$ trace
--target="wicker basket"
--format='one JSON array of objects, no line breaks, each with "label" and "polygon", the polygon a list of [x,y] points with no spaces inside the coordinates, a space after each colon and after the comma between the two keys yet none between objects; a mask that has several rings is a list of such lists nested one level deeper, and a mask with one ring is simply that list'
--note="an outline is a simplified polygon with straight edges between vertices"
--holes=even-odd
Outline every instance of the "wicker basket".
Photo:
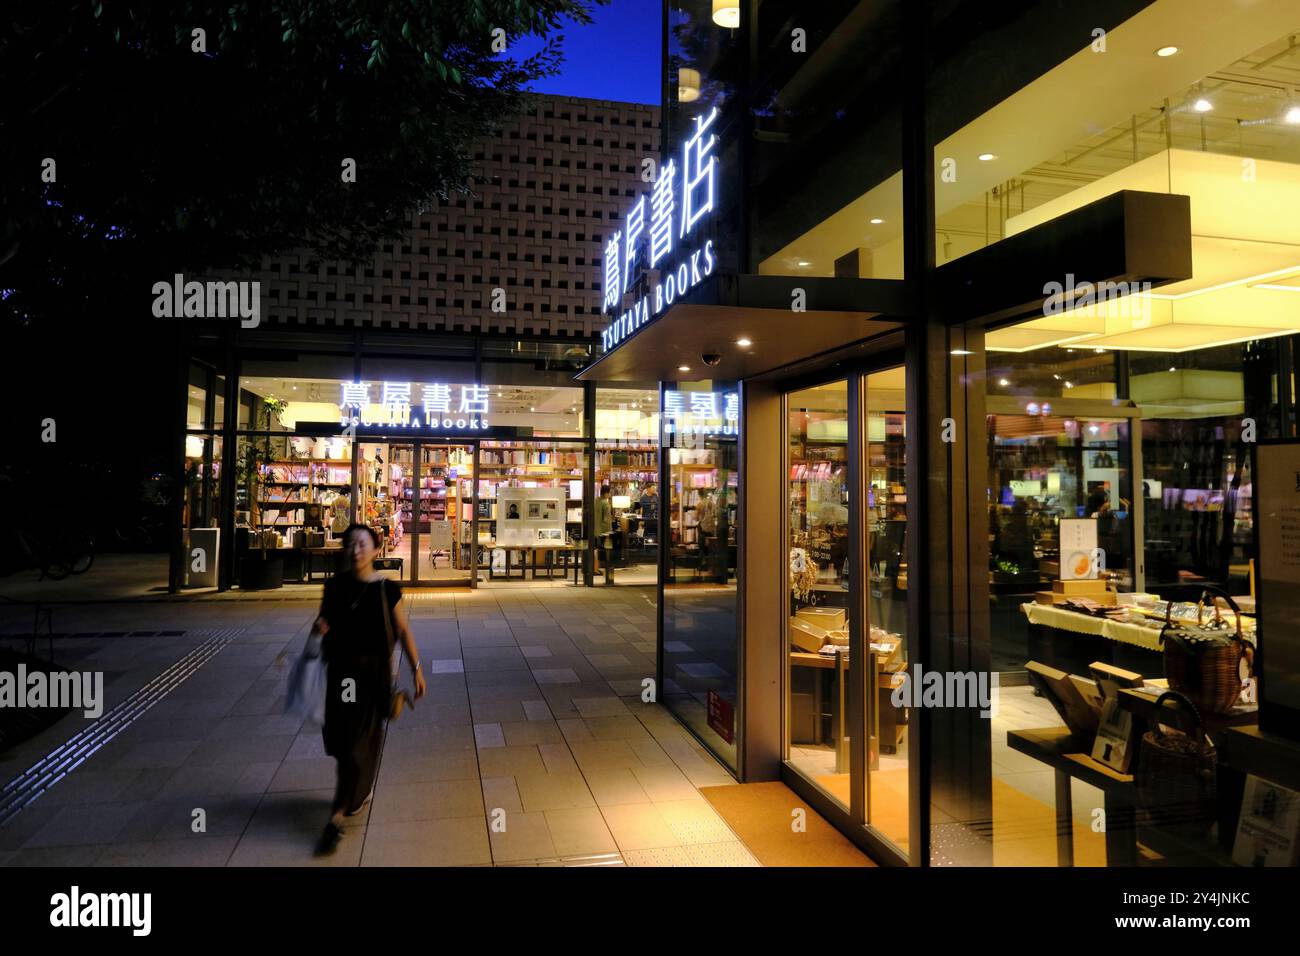
[{"label": "wicker basket", "polygon": [[[1203,713],[1228,713],[1236,703],[1244,686],[1239,664],[1244,659],[1247,664],[1247,677],[1253,668],[1253,647],[1243,638],[1239,608],[1230,596],[1220,590],[1206,587],[1197,604],[1197,622],[1195,626],[1173,622],[1170,617],[1173,601],[1169,602],[1160,641],[1163,646],[1165,672],[1170,688],[1183,694]],[[1224,634],[1222,618],[1217,601],[1222,596],[1234,612],[1236,623],[1235,633]],[[1217,628],[1201,624],[1206,595],[1213,595]],[[1228,641],[1190,650],[1189,645],[1194,647],[1198,636],[1213,636]]]},{"label": "wicker basket", "polygon": [[[1203,722],[1194,704],[1183,694],[1171,691],[1159,695],[1152,717],[1152,728],[1143,735],[1134,778],[1141,823],[1186,834],[1200,834],[1212,826],[1217,816],[1216,771],[1217,756],[1213,746],[1205,736]],[[1191,732],[1166,733],[1161,726],[1162,707],[1175,701],[1194,719]]]}]

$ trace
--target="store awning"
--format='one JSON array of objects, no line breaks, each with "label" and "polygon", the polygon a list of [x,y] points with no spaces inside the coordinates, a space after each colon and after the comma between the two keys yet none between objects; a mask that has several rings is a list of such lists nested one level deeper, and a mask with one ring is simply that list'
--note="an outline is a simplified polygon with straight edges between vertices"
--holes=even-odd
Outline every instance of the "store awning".
[{"label": "store awning", "polygon": [[[639,329],[576,376],[578,380],[604,382],[686,381],[706,378],[724,381],[747,379],[869,341],[876,341],[902,329],[903,283],[894,281],[832,278],[718,275],[702,284],[687,300],[678,303]],[[793,310],[792,284],[802,291],[802,311]],[[705,362],[705,356],[716,357],[714,365]],[[737,345],[741,339],[751,342],[748,346]]]}]

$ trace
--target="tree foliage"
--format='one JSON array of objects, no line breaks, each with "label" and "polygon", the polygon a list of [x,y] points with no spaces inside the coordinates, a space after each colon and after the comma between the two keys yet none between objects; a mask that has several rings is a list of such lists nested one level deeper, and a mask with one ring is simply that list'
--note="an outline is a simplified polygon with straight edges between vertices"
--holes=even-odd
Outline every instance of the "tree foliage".
[{"label": "tree foliage", "polygon": [[[379,242],[397,235],[407,213],[472,184],[472,144],[522,107],[528,82],[556,72],[561,21],[589,22],[590,7],[608,0],[178,0],[170,2],[13,0],[0,19],[0,309],[20,321],[101,309],[106,296],[129,281],[168,279],[174,271],[256,265],[264,255],[305,247],[322,257],[355,261],[371,256]],[[529,34],[547,38],[539,53],[520,61],[498,52],[504,42]],[[344,158],[356,160],[356,183],[344,183],[341,174]],[[43,161],[54,159],[55,182],[43,181]]]}]

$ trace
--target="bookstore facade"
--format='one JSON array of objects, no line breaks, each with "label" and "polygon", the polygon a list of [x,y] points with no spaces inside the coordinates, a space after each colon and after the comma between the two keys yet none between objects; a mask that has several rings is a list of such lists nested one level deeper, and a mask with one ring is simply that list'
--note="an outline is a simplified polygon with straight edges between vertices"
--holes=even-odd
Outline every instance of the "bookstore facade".
[{"label": "bookstore facade", "polygon": [[[662,534],[659,683],[666,704],[743,782],[779,779],[880,862],[907,865],[1296,865],[1300,834],[1300,661],[1287,528],[1296,434],[1295,343],[1300,340],[1300,178],[1300,106],[1291,80],[1300,69],[1300,24],[1292,3],[1115,2],[1100,12],[1047,3],[1000,9],[973,3],[838,2],[810,11],[793,4],[669,0],[662,167],[676,184],[631,199],[623,228],[649,237],[606,249],[606,349],[578,378],[604,385],[659,380],[661,445],[679,462],[729,463],[707,478],[727,523],[696,554]],[[695,581],[680,568],[717,551],[735,541],[735,578]],[[734,431],[713,431],[713,409],[735,407]],[[790,47],[791,23],[807,36],[804,51]]]},{"label": "bookstore facade", "polygon": [[379,531],[384,573],[406,585],[475,587],[495,583],[653,584],[656,574],[659,476],[657,390],[639,387],[597,388],[572,381],[573,370],[588,355],[585,345],[442,335],[435,355],[417,337],[366,331],[354,335],[294,334],[277,353],[272,331],[256,336],[256,349],[191,350],[185,440],[186,486],[183,519],[191,561],[185,585],[261,589],[319,580],[336,569],[340,532],[356,520]]}]

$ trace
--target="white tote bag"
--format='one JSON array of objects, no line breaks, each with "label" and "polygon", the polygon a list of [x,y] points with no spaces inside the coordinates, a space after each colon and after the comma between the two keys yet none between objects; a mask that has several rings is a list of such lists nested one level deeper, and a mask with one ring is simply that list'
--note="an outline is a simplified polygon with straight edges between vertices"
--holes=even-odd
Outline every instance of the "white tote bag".
[{"label": "white tote bag", "polygon": [[327,687],[326,682],[326,666],[321,655],[321,640],[319,636],[311,635],[308,639],[302,653],[295,662],[289,675],[286,712],[320,725],[324,724]]}]

